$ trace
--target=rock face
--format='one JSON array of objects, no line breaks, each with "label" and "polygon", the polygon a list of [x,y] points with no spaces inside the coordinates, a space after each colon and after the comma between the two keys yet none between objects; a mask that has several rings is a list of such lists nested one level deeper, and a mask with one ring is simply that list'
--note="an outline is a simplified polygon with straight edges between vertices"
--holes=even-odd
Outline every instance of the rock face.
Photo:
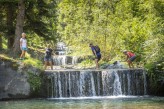
[{"label": "rock face", "polygon": [[40,71],[36,71],[38,70],[32,67],[31,67],[23,66],[25,65],[19,63],[20,65],[16,64],[18,63],[6,62],[2,62],[4,63],[0,65],[0,99],[5,99],[22,98],[26,98],[30,97],[30,96],[32,92],[30,84],[28,81],[29,75],[27,72],[34,72],[39,74]]}]

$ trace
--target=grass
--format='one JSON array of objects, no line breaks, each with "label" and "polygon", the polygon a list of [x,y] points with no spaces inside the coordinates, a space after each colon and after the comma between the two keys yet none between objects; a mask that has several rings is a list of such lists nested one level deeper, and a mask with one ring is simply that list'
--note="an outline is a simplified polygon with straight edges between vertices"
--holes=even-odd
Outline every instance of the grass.
[{"label": "grass", "polygon": [[16,62],[16,60],[6,54],[0,54],[0,59],[3,60],[9,61]]},{"label": "grass", "polygon": [[42,61],[39,60],[31,57],[30,54],[26,53],[25,61],[24,59],[23,62],[28,65],[31,65],[40,69],[42,69],[43,63],[42,65]]},{"label": "grass", "polygon": [[41,53],[45,53],[45,49],[41,49],[32,47],[27,47],[30,49],[34,51],[40,52]]},{"label": "grass", "polygon": [[[42,63],[40,60],[32,58],[30,55],[30,54],[27,53],[24,61],[23,59],[22,62],[23,63],[26,65],[30,65],[40,69],[42,69],[43,64]],[[15,59],[10,56],[11,55],[6,54],[2,53],[4,54],[0,54],[0,60],[5,61],[17,62],[21,60],[18,59]]]}]

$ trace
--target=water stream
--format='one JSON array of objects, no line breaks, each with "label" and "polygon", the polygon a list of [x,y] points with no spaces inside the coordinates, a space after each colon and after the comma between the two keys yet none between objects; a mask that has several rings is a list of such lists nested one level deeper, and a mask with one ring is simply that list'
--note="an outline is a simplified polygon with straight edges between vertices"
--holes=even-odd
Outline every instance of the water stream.
[{"label": "water stream", "polygon": [[64,99],[66,98],[56,99],[36,99],[26,100],[10,101],[6,101],[0,102],[0,109],[164,109],[164,97],[141,97],[143,96],[138,97],[134,96],[118,97],[114,96],[113,97],[109,96],[111,97],[94,97],[86,98],[84,97],[80,98]]}]

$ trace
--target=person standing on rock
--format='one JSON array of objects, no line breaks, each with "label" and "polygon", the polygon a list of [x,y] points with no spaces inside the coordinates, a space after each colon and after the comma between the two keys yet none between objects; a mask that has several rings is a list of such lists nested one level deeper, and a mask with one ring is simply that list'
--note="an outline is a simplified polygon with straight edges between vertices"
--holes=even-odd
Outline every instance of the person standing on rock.
[{"label": "person standing on rock", "polygon": [[20,48],[22,52],[20,56],[20,60],[24,60],[27,49],[27,45],[26,34],[24,33],[22,33],[22,38],[20,40]]},{"label": "person standing on rock", "polygon": [[96,69],[100,68],[99,67],[98,61],[99,62],[101,58],[100,48],[96,45],[95,47],[92,43],[90,44],[89,45],[89,46],[91,49],[95,57]]},{"label": "person standing on rock", "polygon": [[126,60],[129,66],[129,68],[134,68],[134,66],[132,62],[136,59],[136,55],[134,53],[124,50],[123,52],[125,56],[126,54],[127,58]]},{"label": "person standing on rock", "polygon": [[46,49],[44,59],[45,63],[44,67],[45,71],[48,65],[48,62],[51,67],[51,70],[53,70],[53,67],[52,60],[53,62],[52,57],[52,51],[53,51],[50,47],[50,45],[48,45]]}]

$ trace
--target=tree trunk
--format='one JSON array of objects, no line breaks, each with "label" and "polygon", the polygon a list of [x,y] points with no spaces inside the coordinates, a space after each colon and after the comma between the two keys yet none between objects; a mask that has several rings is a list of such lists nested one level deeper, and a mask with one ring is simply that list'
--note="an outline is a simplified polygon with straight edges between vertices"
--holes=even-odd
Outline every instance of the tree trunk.
[{"label": "tree trunk", "polygon": [[11,49],[13,47],[14,41],[14,35],[15,31],[14,33],[14,28],[13,24],[15,19],[13,19],[15,9],[14,11],[13,9],[13,5],[12,4],[8,4],[7,9],[7,27],[8,29],[7,34],[8,42],[7,46],[8,44],[8,49]]},{"label": "tree trunk", "polygon": [[0,34],[0,49],[2,49],[2,36]]},{"label": "tree trunk", "polygon": [[18,54],[20,49],[20,44],[19,40],[21,37],[21,35],[23,31],[24,18],[25,14],[25,0],[19,0],[18,5],[18,12],[16,21],[16,25],[15,36],[14,47],[13,45],[14,49],[13,50],[15,54]]}]

